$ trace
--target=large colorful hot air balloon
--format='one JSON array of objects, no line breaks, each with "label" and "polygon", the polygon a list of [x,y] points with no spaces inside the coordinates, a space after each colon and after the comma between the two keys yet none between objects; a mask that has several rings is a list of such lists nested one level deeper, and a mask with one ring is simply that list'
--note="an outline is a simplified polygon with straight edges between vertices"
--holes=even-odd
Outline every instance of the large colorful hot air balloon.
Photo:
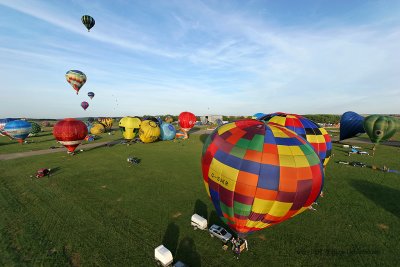
[{"label": "large colorful hot air balloon", "polygon": [[139,135],[140,140],[144,143],[148,143],[155,142],[160,136],[160,129],[158,125],[153,121],[149,120],[145,120],[144,122],[143,120],[140,126]]},{"label": "large colorful hot air balloon", "polygon": [[93,92],[92,92],[88,92],[88,98],[89,96],[91,100],[95,95]]},{"label": "large colorful hot air balloon", "polygon": [[81,104],[81,107],[85,110],[89,107],[89,103],[85,101],[84,100]]},{"label": "large colorful hot air balloon", "polygon": [[312,146],[319,157],[324,167],[326,167],[332,152],[332,144],[331,139],[328,133],[325,129],[314,122],[300,115],[294,114],[288,114],[280,112],[276,112],[278,113],[269,114],[259,119],[270,123],[275,123],[285,127],[295,132],[299,135],[307,140]]},{"label": "large colorful hot air balloon", "polygon": [[6,123],[4,127],[3,132],[8,136],[12,138],[17,140],[18,142],[22,144],[25,139],[29,134],[32,128],[30,123],[26,121],[22,120],[14,120]]},{"label": "large colorful hot air balloon", "polygon": [[111,118],[99,118],[98,120],[100,123],[104,125],[106,131],[110,131],[112,129],[113,123],[113,119]]},{"label": "large colorful hot air balloon", "polygon": [[160,139],[164,141],[166,140],[170,140],[174,139],[176,134],[176,130],[174,126],[173,125],[169,123],[163,122],[160,126]]},{"label": "large colorful hot air balloon", "polygon": [[78,94],[80,89],[85,83],[87,79],[85,74],[82,72],[78,70],[69,70],[66,74],[66,79],[69,84],[70,82],[70,84],[76,92],[76,94]]},{"label": "large colorful hot air balloon", "polygon": [[67,118],[58,122],[54,125],[53,132],[54,138],[66,147],[69,153],[73,153],[76,148],[85,138],[88,132],[86,125],[82,121],[71,118]]},{"label": "large colorful hot air balloon", "polygon": [[88,30],[89,33],[90,31],[90,30],[95,24],[95,19],[88,15],[83,15],[81,19],[82,22]]},{"label": "large colorful hot air balloon", "polygon": [[190,112],[181,112],[178,118],[179,122],[179,124],[182,130],[187,132],[194,127],[195,124],[197,119],[196,118],[194,114]]},{"label": "large colorful hot air balloon", "polygon": [[202,160],[202,170],[205,187],[218,215],[239,237],[243,238],[249,233],[277,224],[297,215],[306,210],[318,197],[323,187],[323,168],[318,156],[308,142],[294,132],[277,124],[265,124],[259,120],[245,119],[223,125],[210,134],[203,147]]},{"label": "large colorful hot air balloon", "polygon": [[340,140],[351,138],[359,134],[364,133],[365,133],[364,126],[363,128],[364,117],[356,113],[351,111],[348,111],[342,114],[340,121]]},{"label": "large colorful hot air balloon", "polygon": [[132,140],[138,133],[140,128],[141,122],[141,120],[137,117],[130,117],[129,116],[122,118],[119,122],[119,126],[121,130],[125,140]]},{"label": "large colorful hot air balloon", "polygon": [[30,135],[34,135],[38,134],[41,130],[41,128],[39,124],[35,122],[30,122],[31,124],[31,128],[32,126],[30,133]]},{"label": "large colorful hot air balloon", "polygon": [[376,144],[382,141],[384,141],[390,138],[395,134],[397,129],[396,128],[397,124],[394,118],[390,117],[391,116],[375,115],[370,115],[364,119],[364,128],[369,137],[371,141],[372,142]]}]

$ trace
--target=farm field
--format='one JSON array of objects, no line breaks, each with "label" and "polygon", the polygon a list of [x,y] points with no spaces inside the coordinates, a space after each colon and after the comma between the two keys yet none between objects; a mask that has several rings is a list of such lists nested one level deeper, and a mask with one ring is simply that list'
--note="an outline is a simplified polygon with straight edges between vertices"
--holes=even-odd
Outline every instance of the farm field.
[{"label": "farm field", "polygon": [[[361,162],[381,168],[384,164],[391,169],[400,170],[400,148],[382,145],[378,146],[374,157],[359,155],[347,156],[347,150],[340,144],[334,144],[333,155],[327,167],[324,188],[324,197],[319,199],[314,211],[308,211],[283,223],[252,234],[248,237],[249,251],[242,254],[239,260],[235,259],[231,251],[224,251],[221,243],[204,231],[194,230],[190,225],[190,216],[196,212],[209,220],[209,225],[215,223],[223,225],[217,216],[204,188],[201,172],[201,151],[206,134],[192,134],[189,140],[157,142],[149,144],[117,145],[90,149],[71,157],[64,152],[23,158],[0,162],[0,258],[0,266],[24,265],[67,266],[95,265],[102,266],[154,266],[154,248],[163,243],[172,253],[175,261],[180,260],[191,266],[245,266],[354,265],[370,265],[393,266],[398,262],[398,238],[400,234],[400,175],[366,168],[361,168],[335,163],[340,160]],[[44,166],[56,170],[52,176],[39,179],[29,177]],[[0,152],[5,153],[15,152],[14,147],[23,150],[29,146],[15,144],[9,145],[1,138]],[[129,155],[142,159],[139,165],[131,165],[125,161]],[[372,144],[357,144],[371,152]],[[48,138],[47,142],[56,142],[49,135],[36,138]],[[122,136],[117,132],[112,138],[117,139]]]}]

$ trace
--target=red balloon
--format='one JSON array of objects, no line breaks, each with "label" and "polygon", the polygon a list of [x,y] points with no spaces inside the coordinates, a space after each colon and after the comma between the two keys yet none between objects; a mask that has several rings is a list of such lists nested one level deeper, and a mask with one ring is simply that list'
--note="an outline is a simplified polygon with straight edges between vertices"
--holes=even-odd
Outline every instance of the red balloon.
[{"label": "red balloon", "polygon": [[85,101],[84,100],[81,104],[81,107],[85,110],[89,107],[89,103]]},{"label": "red balloon", "polygon": [[67,148],[69,152],[73,152],[76,148],[85,138],[88,133],[87,127],[82,121],[71,118],[67,118],[60,121],[54,126],[53,130],[53,134],[56,140],[63,144]]},{"label": "red balloon", "polygon": [[181,112],[178,118],[180,127],[182,128],[182,130],[187,132],[188,131],[193,128],[197,119],[196,118],[194,114],[190,112]]}]

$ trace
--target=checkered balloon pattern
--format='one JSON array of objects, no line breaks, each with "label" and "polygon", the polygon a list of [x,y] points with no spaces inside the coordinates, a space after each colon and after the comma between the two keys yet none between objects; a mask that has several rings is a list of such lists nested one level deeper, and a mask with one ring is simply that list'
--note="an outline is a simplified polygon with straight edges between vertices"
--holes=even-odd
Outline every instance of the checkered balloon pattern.
[{"label": "checkered balloon pattern", "polygon": [[294,132],[282,126],[265,124],[257,120],[247,119],[226,124],[219,127],[208,137],[203,147],[202,162],[203,177],[206,189],[215,207],[218,216],[234,231],[240,236],[271,226],[289,219],[306,210],[318,197],[323,185],[323,168],[318,156],[308,142]]},{"label": "checkered balloon pattern", "polygon": [[324,128],[319,126],[314,122],[300,115],[294,114],[288,114],[280,112],[269,114],[259,119],[269,123],[275,123],[284,126],[289,129],[295,132],[299,135],[307,140],[311,144],[315,151],[318,155],[324,167],[326,167],[332,152],[332,146],[331,139],[328,133]]}]

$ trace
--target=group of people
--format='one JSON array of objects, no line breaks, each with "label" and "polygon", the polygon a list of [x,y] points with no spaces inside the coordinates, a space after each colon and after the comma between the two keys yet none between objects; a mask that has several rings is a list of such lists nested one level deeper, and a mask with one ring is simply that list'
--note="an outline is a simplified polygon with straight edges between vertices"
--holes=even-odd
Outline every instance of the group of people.
[{"label": "group of people", "polygon": [[240,254],[242,250],[246,249],[248,252],[248,247],[247,240],[237,237],[237,239],[234,238],[234,236],[231,240],[232,246],[232,250],[234,254],[234,257],[236,257],[236,259],[239,259]]}]

